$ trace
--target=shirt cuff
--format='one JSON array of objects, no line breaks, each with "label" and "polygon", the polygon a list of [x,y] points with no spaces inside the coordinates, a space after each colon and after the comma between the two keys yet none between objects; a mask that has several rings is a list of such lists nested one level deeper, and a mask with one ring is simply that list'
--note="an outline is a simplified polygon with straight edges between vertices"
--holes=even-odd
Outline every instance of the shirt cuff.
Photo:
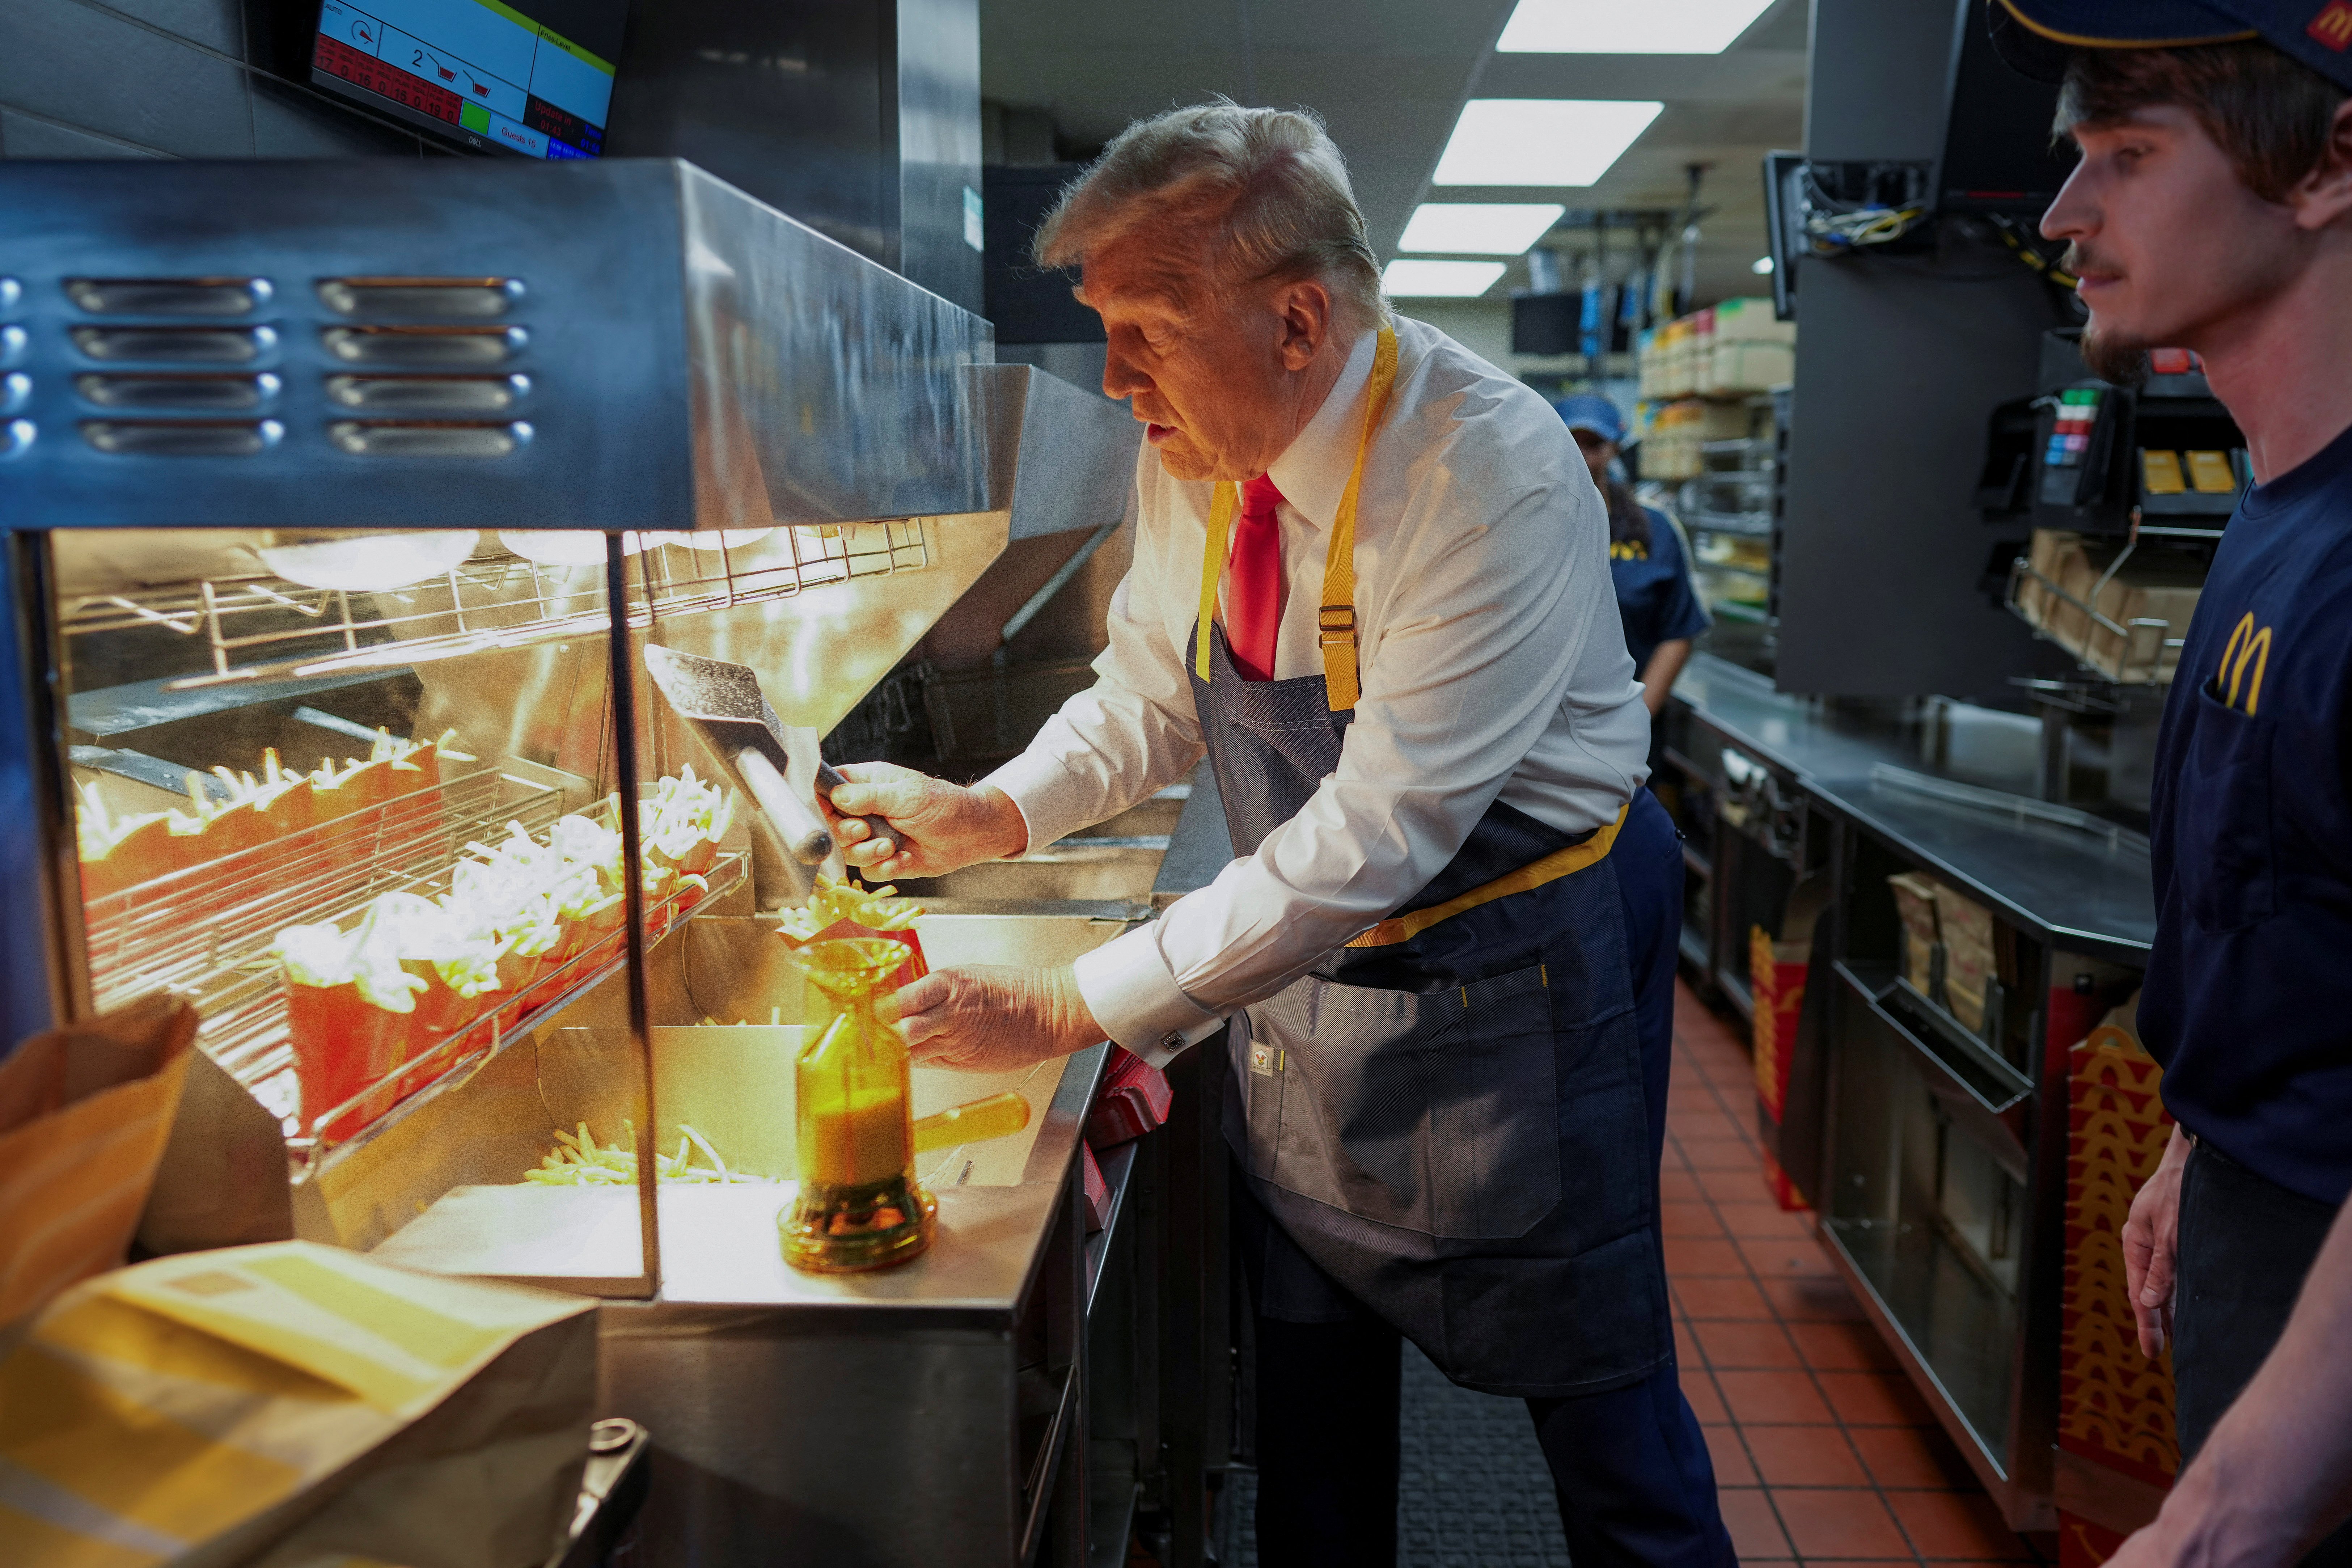
[{"label": "shirt cuff", "polygon": [[1000,789],[1014,803],[1028,830],[1027,850],[1040,849],[1085,824],[1084,808],[1076,800],[1077,791],[1066,767],[1056,758],[1025,751],[992,772],[982,783]]},{"label": "shirt cuff", "polygon": [[1108,1038],[1156,1067],[1164,1067],[1180,1052],[1212,1034],[1225,1022],[1223,1016],[1202,1008],[1178,985],[1158,943],[1156,922],[1129,932],[1076,960],[1074,969],[1077,988]]}]

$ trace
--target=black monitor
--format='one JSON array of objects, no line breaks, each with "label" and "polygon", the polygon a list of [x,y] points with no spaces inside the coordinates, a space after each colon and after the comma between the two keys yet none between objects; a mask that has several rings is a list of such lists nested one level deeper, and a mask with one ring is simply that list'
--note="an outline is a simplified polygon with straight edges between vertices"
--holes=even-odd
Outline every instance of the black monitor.
[{"label": "black monitor", "polygon": [[1941,214],[1996,214],[2036,221],[2052,203],[2075,162],[2071,146],[2053,145],[2053,128],[2058,89],[2054,84],[2035,81],[2020,74],[2000,58],[1990,37],[1986,0],[1958,0],[1948,94],[1947,131],[1935,177],[1936,207]]},{"label": "black monitor", "polygon": [[626,23],[627,0],[322,0],[310,64],[312,83],[463,146],[546,159],[601,157],[611,95]]}]

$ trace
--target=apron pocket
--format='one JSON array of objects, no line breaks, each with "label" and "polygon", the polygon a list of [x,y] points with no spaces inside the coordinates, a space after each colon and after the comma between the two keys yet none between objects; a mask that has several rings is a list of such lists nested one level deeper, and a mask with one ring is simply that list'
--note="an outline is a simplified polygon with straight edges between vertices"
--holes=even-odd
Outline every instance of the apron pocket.
[{"label": "apron pocket", "polygon": [[1522,1236],[1559,1203],[1560,1178],[1554,1042],[1545,971],[1538,965],[1458,988],[1423,994],[1349,986],[1308,975],[1249,1011],[1251,1050],[1265,1057],[1251,1085],[1249,1170],[1263,1180],[1369,1220],[1441,1237],[1498,1238]]}]

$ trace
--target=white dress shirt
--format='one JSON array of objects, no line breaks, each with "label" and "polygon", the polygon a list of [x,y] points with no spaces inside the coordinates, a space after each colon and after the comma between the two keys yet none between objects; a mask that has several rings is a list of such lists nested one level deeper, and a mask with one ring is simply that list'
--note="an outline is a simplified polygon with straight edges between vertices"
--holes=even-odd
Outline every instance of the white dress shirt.
[{"label": "white dress shirt", "polygon": [[[1391,408],[1364,462],[1354,551],[1361,693],[1337,767],[1297,814],[1156,921],[1076,961],[1077,986],[1109,1037],[1157,1064],[1205,1036],[1239,1006],[1266,997],[1402,906],[1448,864],[1496,797],[1571,835],[1610,823],[1645,780],[1650,726],[1612,592],[1606,510],[1570,432],[1538,394],[1425,324],[1399,319],[1400,361]],[[1139,528],[1132,567],[1113,598],[1096,685],[1065,703],[1024,753],[990,775],[1023,812],[1034,847],[1117,814],[1181,776],[1205,752],[1185,656],[1198,605],[1213,485],[1170,479],[1149,444],[1139,458]],[[1316,628],[1328,537],[1356,457],[1376,338],[1364,332],[1321,408],[1273,465],[1286,584],[1275,679],[1322,674]]]}]

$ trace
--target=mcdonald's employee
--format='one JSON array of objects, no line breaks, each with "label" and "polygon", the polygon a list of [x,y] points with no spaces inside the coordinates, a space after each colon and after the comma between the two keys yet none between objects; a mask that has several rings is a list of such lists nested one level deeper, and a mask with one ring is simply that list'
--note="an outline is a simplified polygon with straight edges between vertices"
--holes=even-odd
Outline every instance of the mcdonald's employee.
[{"label": "mcdonald's employee", "polygon": [[2082,155],[2042,228],[2064,240],[2089,314],[2084,357],[2108,380],[2134,380],[2153,344],[2191,348],[2246,437],[2254,479],[2217,549],[2168,695],[2156,756],[2152,832],[2158,922],[2137,1017],[2177,1124],[2160,1168],[2137,1196],[2122,1239],[2145,1352],[2172,1346],[2184,1471],[2155,1523],[2127,1542],[2117,1564],[2352,1563],[2352,1235],[2337,1218],[2352,1183],[2352,5],[2343,0],[1997,0],[1994,28],[2004,53],[2033,73],[2063,77],[2057,121]]},{"label": "mcdonald's employee", "polygon": [[1158,1063],[1232,1026],[1225,1132],[1238,1167],[1235,1227],[1257,1332],[1260,1554],[1270,1568],[1395,1562],[1401,1335],[1464,1386],[1527,1399],[1562,1500],[1569,1546],[1580,1565],[1732,1563],[1703,1436],[1677,1384],[1657,1210],[1681,874],[1675,832],[1643,784],[1649,725],[1611,595],[1606,512],[1560,420],[1537,394],[1425,325],[1391,318],[1340,154],[1313,115],[1213,102],[1132,124],[1066,193],[1038,235],[1042,264],[1076,267],[1109,338],[1104,388],[1148,423],[1134,567],[1114,598],[1097,685],[1064,706],[1024,754],[969,789],[876,763],[855,768],[835,806],[887,816],[899,841],[873,845],[845,822],[848,856],[882,876],[925,875],[1044,844],[1140,801],[1208,757],[1235,857],[1211,885],[1065,970],[943,970],[900,993],[919,1059],[980,1069],[1013,1067],[1109,1038]]},{"label": "mcdonald's employee", "polygon": [[1556,405],[1603,498],[1609,517],[1612,578],[1628,647],[1643,686],[1644,701],[1653,716],[1663,713],[1675,680],[1692,653],[1694,639],[1711,624],[1694,586],[1682,535],[1664,511],[1640,504],[1629,488],[1611,471],[1626,437],[1622,418],[1607,397],[1588,394],[1565,398]]}]

